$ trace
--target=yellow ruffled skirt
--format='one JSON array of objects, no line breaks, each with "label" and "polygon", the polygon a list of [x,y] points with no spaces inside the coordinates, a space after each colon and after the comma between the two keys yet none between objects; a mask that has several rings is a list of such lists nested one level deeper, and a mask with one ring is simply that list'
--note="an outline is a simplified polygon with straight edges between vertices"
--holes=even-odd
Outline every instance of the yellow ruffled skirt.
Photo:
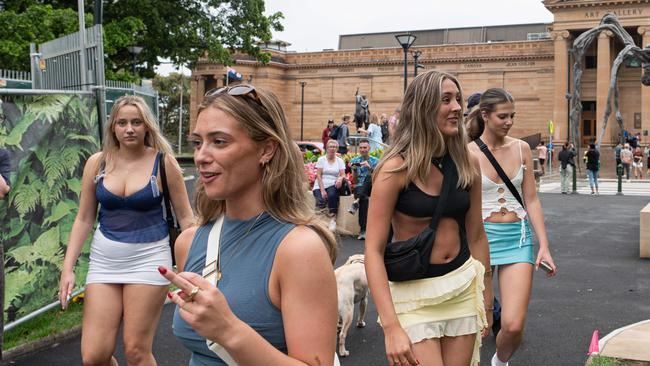
[{"label": "yellow ruffled skirt", "polygon": [[389,282],[390,289],[396,313],[402,327],[410,338],[412,343],[416,343],[426,339],[458,336],[472,334],[476,334],[475,346],[473,352],[471,366],[478,365],[480,360],[481,330],[487,325],[483,297],[484,283],[483,283],[485,267],[471,256],[461,267],[443,276],[402,282]]}]

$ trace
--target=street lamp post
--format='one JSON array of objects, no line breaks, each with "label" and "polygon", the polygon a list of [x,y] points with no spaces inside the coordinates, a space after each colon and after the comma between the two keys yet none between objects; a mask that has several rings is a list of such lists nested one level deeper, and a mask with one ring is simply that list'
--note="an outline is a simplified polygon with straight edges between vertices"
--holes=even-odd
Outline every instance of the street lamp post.
[{"label": "street lamp post", "polygon": [[178,145],[177,150],[179,155],[181,154],[182,146],[182,137],[183,115],[183,104],[184,84],[183,71],[183,67],[184,66],[180,65],[180,93],[179,114],[179,118],[178,141]]},{"label": "street lamp post", "polygon": [[423,68],[423,66],[418,63],[418,60],[421,55],[422,52],[418,50],[415,50],[411,52],[414,59],[414,77],[416,77],[418,72],[419,67],[420,68]]},{"label": "street lamp post", "polygon": [[133,56],[133,74],[136,75],[136,68],[138,55],[142,52],[143,48],[142,46],[138,46],[134,45],[135,46],[128,46],[127,49]]},{"label": "street lamp post", "polygon": [[408,79],[407,71],[407,67],[408,59],[407,61],[408,50],[416,39],[416,36],[409,33],[401,34],[394,35],[400,45],[403,49],[404,53],[404,92],[406,91],[407,85],[407,77]]},{"label": "street lamp post", "polygon": [[305,81],[301,81],[300,83],[301,87],[301,118],[300,137],[301,141],[304,140],[303,132],[304,126],[304,90],[307,83]]}]

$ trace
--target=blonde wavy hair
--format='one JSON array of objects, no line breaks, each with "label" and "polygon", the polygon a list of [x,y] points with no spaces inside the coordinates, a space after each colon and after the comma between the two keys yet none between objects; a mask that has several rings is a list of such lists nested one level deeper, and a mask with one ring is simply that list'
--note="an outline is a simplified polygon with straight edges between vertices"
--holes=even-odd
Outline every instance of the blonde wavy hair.
[{"label": "blonde wavy hair", "polygon": [[[379,171],[385,162],[395,157],[403,158],[403,164],[399,167],[388,172],[392,173],[406,170],[407,180],[412,181],[418,180],[425,181],[429,173],[432,158],[442,156],[449,152],[457,168],[459,177],[458,188],[468,188],[471,184],[476,171],[471,163],[467,146],[467,139],[463,122],[462,91],[458,80],[450,74],[436,71],[428,71],[417,76],[411,83],[407,89],[401,107],[400,120],[396,127],[395,136],[391,136],[391,144],[386,151],[375,172]],[[458,134],[454,136],[444,136],[438,128],[435,119],[442,101],[442,84],[444,80],[451,80],[458,88],[461,107],[459,113]]]},{"label": "blonde wavy hair", "polygon": [[[333,263],[337,254],[337,240],[326,225],[323,218],[316,215],[313,206],[313,198],[310,194],[301,154],[296,143],[292,139],[284,113],[278,99],[272,92],[256,88],[253,92],[243,95],[233,96],[225,92],[206,97],[198,110],[199,115],[208,108],[217,108],[236,120],[253,140],[260,143],[269,140],[277,142],[278,146],[273,156],[263,169],[261,179],[263,205],[270,215],[279,220],[297,225],[305,225],[315,230],[324,242]],[[195,205],[199,225],[204,225],[225,212],[225,201],[209,199],[206,194],[204,185],[199,181],[196,186]],[[254,98],[255,93],[259,99]]]},{"label": "blonde wavy hair", "polygon": [[127,95],[123,96],[116,100],[112,108],[108,122],[104,130],[104,136],[102,150],[102,154],[98,168],[103,164],[113,160],[115,155],[119,149],[119,142],[114,132],[114,128],[119,110],[125,106],[134,106],[139,112],[147,131],[144,142],[145,146],[151,147],[166,154],[173,155],[172,149],[169,143],[161,133],[156,120],[144,99],[138,96]]}]

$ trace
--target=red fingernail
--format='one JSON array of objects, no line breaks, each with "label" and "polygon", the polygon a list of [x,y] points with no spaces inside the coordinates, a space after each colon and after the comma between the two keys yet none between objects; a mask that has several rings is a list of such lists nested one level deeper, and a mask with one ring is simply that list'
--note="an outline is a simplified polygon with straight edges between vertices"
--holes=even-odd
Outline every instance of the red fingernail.
[{"label": "red fingernail", "polygon": [[168,292],[167,295],[168,298],[171,299],[172,299],[172,295],[173,296],[171,292]]},{"label": "red fingernail", "polygon": [[167,273],[167,269],[165,267],[161,266],[159,266],[158,269],[159,272],[163,275]]}]

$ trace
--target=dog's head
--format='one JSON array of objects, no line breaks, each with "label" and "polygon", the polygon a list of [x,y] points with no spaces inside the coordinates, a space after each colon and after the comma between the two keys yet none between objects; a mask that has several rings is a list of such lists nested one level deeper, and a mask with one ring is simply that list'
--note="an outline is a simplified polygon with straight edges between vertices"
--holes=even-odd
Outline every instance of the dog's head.
[{"label": "dog's head", "polygon": [[365,258],[363,254],[355,254],[351,256],[350,256],[345,263],[345,265],[350,264],[356,263],[360,263],[363,264],[364,262],[364,258]]}]

